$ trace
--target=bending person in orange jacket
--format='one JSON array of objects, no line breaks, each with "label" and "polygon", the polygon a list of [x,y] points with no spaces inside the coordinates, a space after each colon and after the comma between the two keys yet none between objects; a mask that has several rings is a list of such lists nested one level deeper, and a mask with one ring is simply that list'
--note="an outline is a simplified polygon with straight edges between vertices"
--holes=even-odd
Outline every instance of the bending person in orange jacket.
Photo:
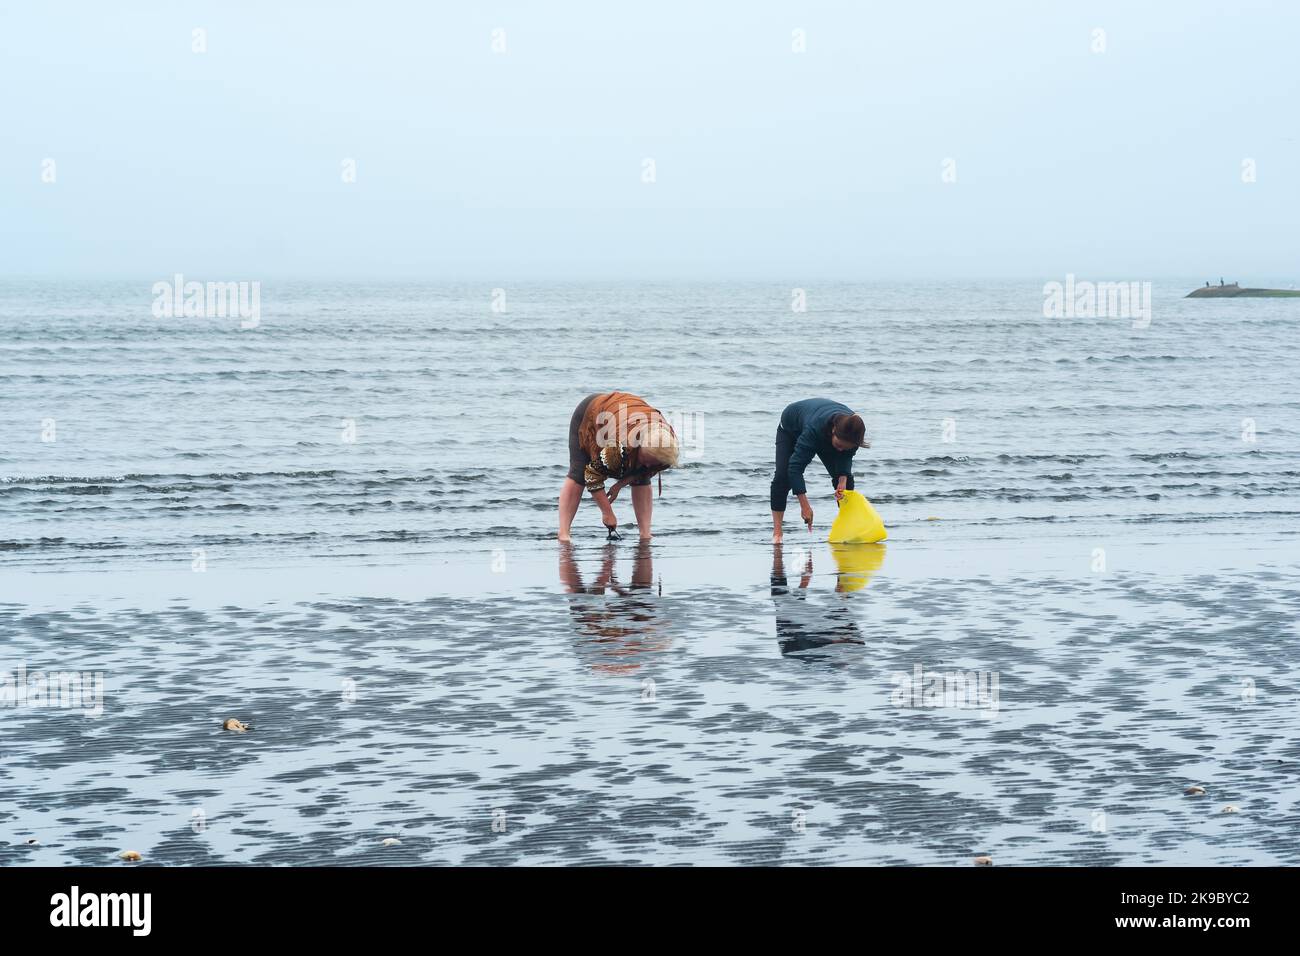
[{"label": "bending person in orange jacket", "polygon": [[[633,394],[618,391],[587,396],[574,410],[569,429],[569,469],[558,498],[559,541],[570,541],[570,529],[584,490],[589,491],[601,510],[603,524],[614,534],[619,523],[611,505],[623,487],[631,484],[633,508],[642,541],[651,539],[652,496],[650,488],[651,476],[678,463],[679,442],[672,428],[661,413]],[[607,479],[615,479],[608,493],[604,486]]]}]

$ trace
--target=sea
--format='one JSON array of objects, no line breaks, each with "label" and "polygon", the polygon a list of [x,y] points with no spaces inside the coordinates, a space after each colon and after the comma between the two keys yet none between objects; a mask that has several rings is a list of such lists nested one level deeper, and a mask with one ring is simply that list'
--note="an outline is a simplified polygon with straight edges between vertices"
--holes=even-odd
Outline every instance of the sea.
[{"label": "sea", "polygon": [[[1063,276],[1000,281],[452,284],[428,282],[260,281],[253,311],[171,308],[165,279],[0,281],[0,865],[115,865],[131,849],[148,865],[272,864],[411,865],[972,865],[1255,865],[1300,865],[1300,632],[1300,299],[1184,299],[1198,278],[1154,280],[1146,310],[1052,309],[1046,286]],[[615,503],[624,539],[609,542],[594,504],[581,505],[568,548],[554,540],[570,415],[585,395],[618,389],[642,396],[675,423],[683,456],[655,491],[652,540],[639,543],[628,496]],[[865,418],[870,446],[855,455],[854,480],[889,529],[885,542],[846,548],[826,543],[836,508],[829,477],[810,465],[811,532],[791,504],[782,546],[772,546],[768,495],[777,420],[788,402],[819,395],[843,402]]]}]

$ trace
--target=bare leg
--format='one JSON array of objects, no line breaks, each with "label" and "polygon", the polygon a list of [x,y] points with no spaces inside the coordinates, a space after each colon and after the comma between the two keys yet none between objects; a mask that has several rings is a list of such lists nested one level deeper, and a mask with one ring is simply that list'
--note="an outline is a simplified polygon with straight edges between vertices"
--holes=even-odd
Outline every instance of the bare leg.
[{"label": "bare leg", "polygon": [[777,545],[783,541],[783,517],[790,490],[788,471],[788,463],[794,449],[795,437],[778,425],[775,438],[775,468],[770,490],[772,494],[770,498],[773,521],[773,533],[772,542]]},{"label": "bare leg", "polygon": [[581,593],[585,590],[580,571],[574,556],[572,546],[567,544],[560,548],[559,563],[560,580],[564,586],[566,593]]},{"label": "bare leg", "polygon": [[612,588],[618,593],[622,593],[615,579],[615,560],[617,552],[616,546],[608,542],[603,549],[601,570],[596,580],[596,587],[592,589],[595,593],[604,594],[607,588]]},{"label": "bare leg", "polygon": [[649,588],[654,584],[652,546],[644,540],[638,544],[632,572],[632,586],[640,588]]},{"label": "bare leg", "polygon": [[632,502],[641,540],[647,540],[651,538],[651,521],[653,505],[653,497],[651,485],[633,485],[631,488]]},{"label": "bare leg", "polygon": [[583,494],[585,490],[584,486],[566,477],[559,496],[558,512],[559,516],[559,525],[558,540],[563,541],[569,541],[571,525],[575,517]]}]

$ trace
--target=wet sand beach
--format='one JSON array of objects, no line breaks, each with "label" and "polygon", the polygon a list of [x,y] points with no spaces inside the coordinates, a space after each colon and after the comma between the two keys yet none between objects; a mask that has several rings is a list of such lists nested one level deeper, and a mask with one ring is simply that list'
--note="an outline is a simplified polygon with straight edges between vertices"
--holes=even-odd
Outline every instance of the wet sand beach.
[{"label": "wet sand beach", "polygon": [[[112,571],[79,577],[84,599],[54,610],[28,575],[29,603],[7,600],[0,609],[8,650],[33,670],[72,658],[107,679],[102,716],[27,707],[6,713],[0,787],[0,862],[107,864],[128,845],[149,863],[474,864],[962,864],[987,853],[999,864],[1297,864],[1294,646],[1300,590],[1294,564],[1245,571],[1037,570],[1016,562],[933,578],[890,566],[900,541],[846,559],[824,544],[738,545],[710,557],[712,576],[670,543],[539,548],[495,572],[485,551],[474,567],[336,568],[337,578],[265,570],[255,576],[290,599],[220,603],[240,577],[217,584],[197,574],[139,581]],[[924,675],[993,674],[957,687],[912,685],[918,666]],[[229,715],[253,725],[246,735],[220,729]]]}]

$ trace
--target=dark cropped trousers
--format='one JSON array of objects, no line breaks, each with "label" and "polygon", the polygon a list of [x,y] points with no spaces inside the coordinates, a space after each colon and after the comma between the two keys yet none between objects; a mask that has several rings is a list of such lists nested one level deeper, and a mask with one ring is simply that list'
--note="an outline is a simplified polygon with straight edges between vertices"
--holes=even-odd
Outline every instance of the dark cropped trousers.
[{"label": "dark cropped trousers", "polygon": [[[775,449],[775,473],[771,485],[770,495],[771,511],[776,512],[785,512],[790,489],[788,470],[789,461],[793,453],[797,436],[778,426],[776,434]],[[854,487],[853,476],[849,475],[845,487],[851,491]],[[831,470],[825,459],[819,454],[819,458],[830,475]],[[836,487],[836,479],[832,473],[831,478],[832,487]]]}]

